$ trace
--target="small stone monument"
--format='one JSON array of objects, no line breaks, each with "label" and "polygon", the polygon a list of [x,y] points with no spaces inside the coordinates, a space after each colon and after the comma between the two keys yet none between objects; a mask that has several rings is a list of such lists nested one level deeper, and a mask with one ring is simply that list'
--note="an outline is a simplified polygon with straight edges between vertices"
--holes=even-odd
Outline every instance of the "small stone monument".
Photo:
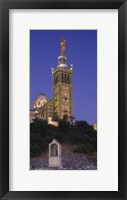
[{"label": "small stone monument", "polygon": [[61,146],[54,138],[53,140],[49,145],[49,167],[59,167],[57,168],[62,169],[61,156]]}]

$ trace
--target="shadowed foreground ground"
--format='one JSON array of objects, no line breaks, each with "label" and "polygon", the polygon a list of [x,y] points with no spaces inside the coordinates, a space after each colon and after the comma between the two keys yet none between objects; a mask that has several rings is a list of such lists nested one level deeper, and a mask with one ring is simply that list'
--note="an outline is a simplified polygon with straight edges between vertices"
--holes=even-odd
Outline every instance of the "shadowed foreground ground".
[{"label": "shadowed foreground ground", "polygon": [[[62,162],[63,170],[96,170],[97,168],[96,155],[92,156],[89,156],[82,153],[77,153],[73,152],[73,147],[63,146],[62,151]],[[30,166],[31,170],[49,170],[53,168],[48,168],[48,150],[44,155],[37,158],[32,158],[31,161]],[[57,168],[54,168],[52,169],[57,170]]]}]

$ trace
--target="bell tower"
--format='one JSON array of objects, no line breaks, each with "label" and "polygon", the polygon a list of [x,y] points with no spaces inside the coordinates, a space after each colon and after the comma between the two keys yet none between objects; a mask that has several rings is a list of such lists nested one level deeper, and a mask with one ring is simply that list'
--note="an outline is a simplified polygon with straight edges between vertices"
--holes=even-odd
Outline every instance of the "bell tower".
[{"label": "bell tower", "polygon": [[63,39],[61,39],[60,42],[60,55],[58,58],[58,65],[56,68],[52,68],[53,84],[53,96],[54,112],[54,116],[59,119],[63,119],[68,121],[72,115],[72,81],[73,65],[71,64],[69,68],[66,64],[67,57],[64,55],[65,47],[65,42],[67,42]]}]

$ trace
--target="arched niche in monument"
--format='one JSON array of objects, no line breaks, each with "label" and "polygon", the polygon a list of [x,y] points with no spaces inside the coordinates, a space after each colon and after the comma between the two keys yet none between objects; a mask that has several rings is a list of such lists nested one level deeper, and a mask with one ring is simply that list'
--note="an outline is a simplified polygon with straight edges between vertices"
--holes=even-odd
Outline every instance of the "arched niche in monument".
[{"label": "arched niche in monument", "polygon": [[51,147],[51,156],[53,157],[57,157],[58,155],[58,145],[56,144],[52,144]]},{"label": "arched niche in monument", "polygon": [[60,143],[58,143],[54,138],[53,140],[49,145],[49,167],[58,167],[60,170],[62,168],[61,157],[61,147]]}]

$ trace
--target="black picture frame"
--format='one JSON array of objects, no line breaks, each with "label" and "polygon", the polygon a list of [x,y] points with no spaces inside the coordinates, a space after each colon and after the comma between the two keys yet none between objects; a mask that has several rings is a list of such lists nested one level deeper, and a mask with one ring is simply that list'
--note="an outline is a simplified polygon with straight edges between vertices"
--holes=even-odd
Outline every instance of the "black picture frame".
[{"label": "black picture frame", "polygon": [[[40,199],[50,199],[54,198],[61,199],[91,199],[97,200],[98,199],[116,199],[122,200],[127,199],[127,139],[127,1],[125,0],[67,0],[69,1],[61,0],[1,0],[0,3],[0,68],[0,198],[3,199]],[[98,191],[84,192],[86,191],[79,192],[75,191],[75,192],[70,191],[66,192],[62,191],[57,192],[53,191],[47,192],[24,191],[20,192],[16,191],[9,191],[9,9],[40,9],[44,9],[48,8],[49,9],[118,9],[118,75],[118,139],[119,142],[118,147],[118,191]]]}]

